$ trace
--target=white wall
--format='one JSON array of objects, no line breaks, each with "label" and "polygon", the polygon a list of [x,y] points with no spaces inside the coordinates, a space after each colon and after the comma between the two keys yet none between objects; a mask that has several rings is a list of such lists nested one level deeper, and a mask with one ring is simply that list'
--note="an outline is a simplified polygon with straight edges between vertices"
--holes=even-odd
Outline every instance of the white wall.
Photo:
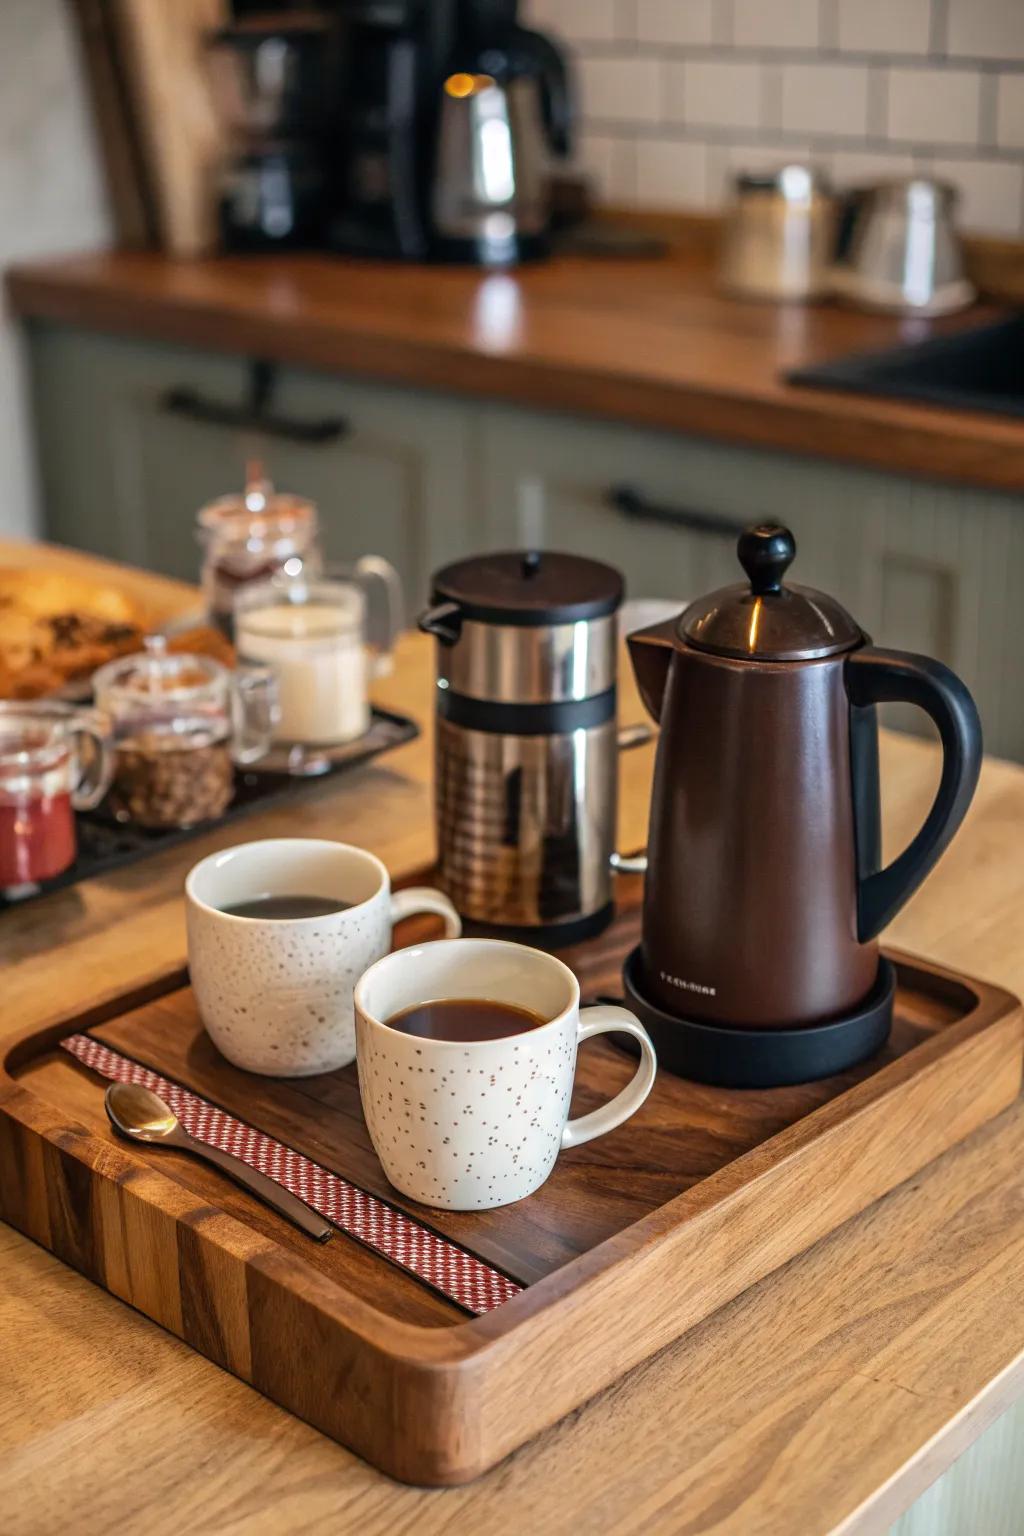
[{"label": "white wall", "polygon": [[1024,232],[1024,0],[528,0],[526,11],[536,23],[564,36],[575,47],[583,108],[582,162],[595,174],[607,201],[642,206],[714,209],[721,205],[732,172],[804,157],[829,170],[838,185],[915,172],[934,173],[959,185],[966,228],[1011,236]]},{"label": "white wall", "polygon": [[[0,268],[21,259],[84,249],[107,243],[110,224],[68,0],[0,0]],[[6,312],[0,313],[0,535],[33,533],[38,526],[35,479],[23,358],[18,330]]]}]

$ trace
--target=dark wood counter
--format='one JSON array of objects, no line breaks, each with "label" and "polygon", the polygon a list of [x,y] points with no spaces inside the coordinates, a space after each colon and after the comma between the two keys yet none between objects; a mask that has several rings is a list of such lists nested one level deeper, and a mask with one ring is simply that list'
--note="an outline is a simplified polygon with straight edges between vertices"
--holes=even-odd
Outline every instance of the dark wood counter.
[{"label": "dark wood counter", "polygon": [[[321,256],[220,258],[184,263],[151,254],[112,254],[19,265],[7,275],[12,308],[21,316],[269,359],[547,409],[595,415],[659,429],[850,461],[902,473],[1016,491],[1024,487],[1024,423],[993,416],[788,386],[779,375],[788,368],[931,335],[930,323],[863,315],[833,306],[776,306],[735,301],[717,292],[707,243],[695,240],[663,258],[562,257],[512,274],[393,265]],[[980,309],[945,325],[977,324],[986,314]]]}]

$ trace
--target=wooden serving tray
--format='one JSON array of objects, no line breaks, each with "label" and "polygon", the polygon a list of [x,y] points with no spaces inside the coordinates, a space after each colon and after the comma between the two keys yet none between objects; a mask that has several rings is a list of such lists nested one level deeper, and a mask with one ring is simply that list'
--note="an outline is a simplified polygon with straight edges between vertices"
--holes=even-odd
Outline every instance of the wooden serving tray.
[{"label": "wooden serving tray", "polygon": [[[280,1404],[404,1481],[447,1485],[467,1481],[874,1201],[1011,1103],[1021,1087],[1023,1015],[1016,998],[999,989],[893,953],[900,979],[891,1043],[871,1063],[822,1083],[768,1091],[723,1090],[692,1084],[662,1073],[644,1110],[611,1135],[563,1154],[547,1184],[531,1198],[499,1211],[463,1214],[430,1211],[401,1200],[384,1180],[363,1126],[354,1067],[316,1079],[277,1082],[239,1072],[218,1056],[201,1027],[183,976],[164,996],[131,1000],[22,1039],[0,1067],[0,1216]],[[59,1038],[84,1029],[431,1224],[527,1285],[526,1291],[475,1320],[341,1233],[319,1247],[204,1164],[175,1152],[115,1140],[102,1113],[104,1083],[57,1049]],[[639,937],[638,888],[623,881],[623,909],[607,935],[564,954],[580,976],[585,998],[618,991],[620,962]],[[623,1085],[634,1064],[606,1041],[582,1049],[573,1113],[582,1113]]]}]

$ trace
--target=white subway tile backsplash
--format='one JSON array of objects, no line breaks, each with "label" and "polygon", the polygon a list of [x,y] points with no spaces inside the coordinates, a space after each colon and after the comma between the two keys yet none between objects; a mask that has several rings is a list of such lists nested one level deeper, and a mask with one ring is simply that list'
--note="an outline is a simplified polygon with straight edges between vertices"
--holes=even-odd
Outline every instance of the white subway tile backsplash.
[{"label": "white subway tile backsplash", "polygon": [[713,22],[714,0],[637,0],[636,17],[636,36],[640,43],[709,44],[713,41]]},{"label": "white subway tile backsplash", "polygon": [[961,193],[957,214],[959,222],[969,231],[988,234],[1012,234],[1020,231],[1024,196],[1024,169],[1021,165],[1003,162],[936,158],[931,162],[930,173],[953,183]]},{"label": "white subway tile backsplash", "polygon": [[842,50],[888,54],[927,54],[929,47],[933,0],[838,0],[838,45]]},{"label": "white subway tile backsplash", "polygon": [[828,165],[835,188],[839,190],[909,176],[916,171],[913,155],[899,152],[836,150],[828,158]]},{"label": "white subway tile backsplash", "polygon": [[1011,149],[1024,149],[1024,73],[1001,76],[998,81],[996,139],[999,146]]},{"label": "white subway tile backsplash", "polygon": [[577,166],[589,175],[601,202],[628,205],[634,201],[636,192],[635,147],[632,139],[605,134],[585,132],[578,136],[574,159]]},{"label": "white subway tile backsplash", "polygon": [[658,122],[663,118],[663,72],[660,60],[628,56],[618,57],[582,57],[579,66],[585,116],[589,119],[611,122]]},{"label": "white subway tile backsplash", "polygon": [[855,136],[863,136],[867,131],[868,67],[858,64],[794,63],[784,65],[782,71],[782,128],[787,131]]},{"label": "white subway tile backsplash", "polygon": [[889,70],[888,93],[888,136],[893,139],[925,143],[977,145],[979,137],[981,76],[977,71],[905,67],[894,67]]},{"label": "white subway tile backsplash", "polygon": [[642,140],[636,144],[636,183],[637,201],[642,205],[671,209],[688,209],[703,210],[709,206],[708,151],[706,144],[672,140]]},{"label": "white subway tile backsplash", "polygon": [[819,45],[820,0],[733,0],[733,42],[740,47],[789,48],[815,48]]},{"label": "white subway tile backsplash", "polygon": [[1010,60],[1024,57],[1024,4],[1019,0],[948,0],[947,48],[950,55]]},{"label": "white subway tile backsplash", "polygon": [[744,128],[756,128],[761,124],[762,66],[751,62],[703,59],[671,64],[669,68],[668,104],[670,116],[691,125]]},{"label": "white subway tile backsplash", "polygon": [[585,132],[579,157],[611,201],[718,208],[731,174],[746,160],[753,169],[811,157],[844,185],[925,171],[933,161],[949,170],[964,187],[964,218],[969,227],[1024,234],[1024,0],[526,0],[525,19],[564,37],[576,51]]},{"label": "white subway tile backsplash", "polygon": [[529,0],[523,12],[524,23],[573,42],[612,40],[616,35],[616,0]]}]

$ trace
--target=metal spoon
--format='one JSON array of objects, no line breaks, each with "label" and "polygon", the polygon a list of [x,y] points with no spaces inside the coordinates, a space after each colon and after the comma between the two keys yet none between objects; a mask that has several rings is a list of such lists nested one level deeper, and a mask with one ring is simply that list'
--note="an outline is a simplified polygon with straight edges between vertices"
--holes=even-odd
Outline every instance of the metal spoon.
[{"label": "metal spoon", "polygon": [[194,1154],[214,1165],[318,1241],[325,1242],[332,1234],[331,1226],[299,1199],[235,1156],[199,1141],[189,1135],[171,1109],[159,1096],[140,1086],[115,1082],[107,1088],[104,1101],[107,1115],[115,1129],[127,1138],[148,1143],[162,1143]]}]

